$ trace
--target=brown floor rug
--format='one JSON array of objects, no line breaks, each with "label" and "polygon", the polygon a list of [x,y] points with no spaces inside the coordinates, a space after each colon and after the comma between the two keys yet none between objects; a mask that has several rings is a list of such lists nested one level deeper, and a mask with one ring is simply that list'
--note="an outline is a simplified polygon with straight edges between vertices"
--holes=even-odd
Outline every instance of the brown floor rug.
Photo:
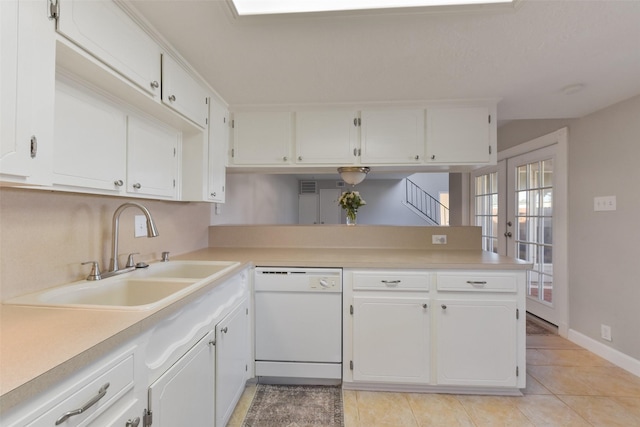
[{"label": "brown floor rug", "polygon": [[274,385],[258,384],[255,395],[242,426],[247,427],[342,427],[344,423],[342,396],[341,386]]}]

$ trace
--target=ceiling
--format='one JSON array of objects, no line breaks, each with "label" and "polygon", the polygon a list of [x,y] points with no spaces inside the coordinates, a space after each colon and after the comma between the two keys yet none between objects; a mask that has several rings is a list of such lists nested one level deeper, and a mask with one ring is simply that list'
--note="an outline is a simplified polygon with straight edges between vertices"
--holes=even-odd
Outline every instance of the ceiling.
[{"label": "ceiling", "polygon": [[[640,93],[640,1],[610,0],[522,0],[515,8],[433,13],[348,13],[306,17],[290,16],[236,18],[224,0],[138,0],[129,2],[159,31],[232,107],[299,104],[359,104],[478,98],[498,98],[498,120],[580,117]],[[576,84],[584,85],[583,90],[567,95],[563,88]]]}]

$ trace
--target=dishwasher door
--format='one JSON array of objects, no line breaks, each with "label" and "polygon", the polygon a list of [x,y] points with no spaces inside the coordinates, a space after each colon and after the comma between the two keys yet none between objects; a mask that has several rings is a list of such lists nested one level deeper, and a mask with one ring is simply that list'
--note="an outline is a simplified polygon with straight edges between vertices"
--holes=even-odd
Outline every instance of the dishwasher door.
[{"label": "dishwasher door", "polygon": [[341,378],[342,346],[342,282],[341,269],[273,269],[257,268],[256,272],[255,291],[255,308],[256,376],[320,378]]}]

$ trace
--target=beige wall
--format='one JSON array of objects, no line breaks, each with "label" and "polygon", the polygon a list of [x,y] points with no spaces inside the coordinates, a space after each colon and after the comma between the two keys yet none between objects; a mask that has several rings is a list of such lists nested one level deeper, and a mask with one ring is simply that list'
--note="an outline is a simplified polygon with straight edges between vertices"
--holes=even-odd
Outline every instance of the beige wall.
[{"label": "beige wall", "polygon": [[293,175],[263,174],[227,173],[226,188],[226,203],[219,206],[219,214],[213,208],[211,212],[211,225],[230,224],[294,224],[298,222],[298,179]]},{"label": "beige wall", "polygon": [[89,273],[91,267],[80,265],[83,261],[98,260],[103,268],[107,268],[111,250],[111,224],[113,213],[119,205],[128,201],[137,201],[149,209],[159,230],[159,236],[155,238],[133,238],[133,219],[140,211],[133,208],[124,209],[120,219],[120,236],[119,241],[120,263],[126,262],[126,253],[140,252],[136,259],[148,261],[158,259],[163,251],[180,254],[208,246],[208,234],[210,203],[182,203],[95,196],[56,192],[2,188],[0,192],[0,299],[4,300],[19,295],[60,284],[82,279]]},{"label": "beige wall", "polygon": [[[568,125],[569,129],[569,216],[568,220],[569,252],[569,324],[570,328],[640,361],[640,342],[638,330],[640,323],[640,283],[637,266],[640,255],[640,189],[640,169],[637,164],[640,157],[640,95],[579,119],[542,121],[513,121],[498,130],[498,147],[504,149]],[[617,210],[612,212],[593,212],[594,196],[617,196]],[[609,343],[600,339],[600,324],[611,325],[613,341]]]}]

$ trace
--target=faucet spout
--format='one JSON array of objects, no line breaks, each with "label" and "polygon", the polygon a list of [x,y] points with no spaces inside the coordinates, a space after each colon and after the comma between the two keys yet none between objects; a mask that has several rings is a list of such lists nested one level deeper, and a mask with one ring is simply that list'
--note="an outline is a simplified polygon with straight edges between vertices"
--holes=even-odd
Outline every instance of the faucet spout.
[{"label": "faucet spout", "polygon": [[114,213],[112,221],[112,252],[110,262],[109,272],[114,272],[120,270],[118,259],[118,247],[119,219],[120,215],[126,208],[135,207],[142,211],[146,218],[147,232],[147,237],[157,237],[159,234],[156,226],[148,209],[139,203],[131,202],[127,202],[118,207]]}]

